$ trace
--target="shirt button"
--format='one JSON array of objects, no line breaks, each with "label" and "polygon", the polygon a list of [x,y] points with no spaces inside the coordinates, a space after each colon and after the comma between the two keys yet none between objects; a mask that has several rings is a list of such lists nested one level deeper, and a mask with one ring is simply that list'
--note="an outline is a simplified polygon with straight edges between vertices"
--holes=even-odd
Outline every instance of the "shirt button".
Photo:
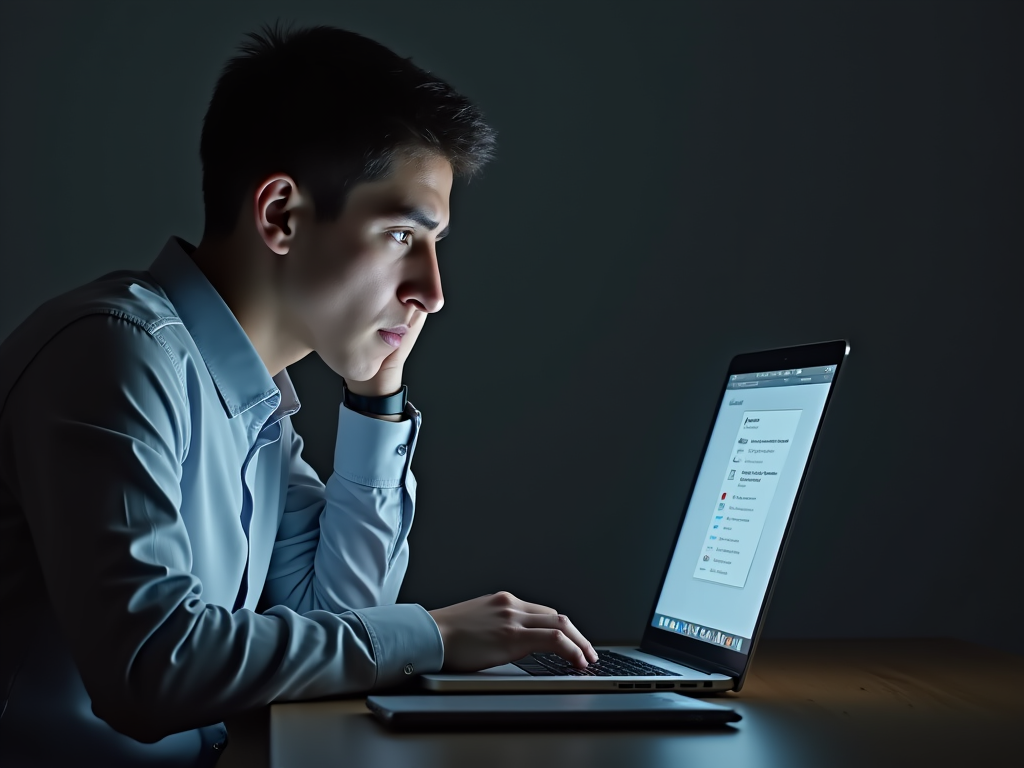
[{"label": "shirt button", "polygon": [[404,672],[406,675],[410,675],[414,673],[414,668],[413,664],[409,663],[404,668]]},{"label": "shirt button", "polygon": [[407,447],[404,443],[397,446],[396,451],[398,455],[403,456],[407,453]]}]

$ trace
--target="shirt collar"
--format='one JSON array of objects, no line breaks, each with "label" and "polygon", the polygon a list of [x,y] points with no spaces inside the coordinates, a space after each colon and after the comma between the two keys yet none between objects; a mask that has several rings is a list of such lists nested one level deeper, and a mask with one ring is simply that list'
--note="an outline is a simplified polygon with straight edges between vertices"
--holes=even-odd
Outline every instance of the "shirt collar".
[{"label": "shirt collar", "polygon": [[280,391],[280,400],[275,410],[264,426],[270,426],[286,416],[290,416],[299,411],[301,405],[287,370],[284,369],[272,378]]},{"label": "shirt collar", "polygon": [[219,394],[228,417],[233,418],[263,402],[274,409],[272,420],[277,420],[298,410],[299,402],[287,371],[283,370],[272,378],[247,335],[218,292],[190,257],[196,248],[178,237],[171,237],[149,270],[167,294],[200,352]]}]

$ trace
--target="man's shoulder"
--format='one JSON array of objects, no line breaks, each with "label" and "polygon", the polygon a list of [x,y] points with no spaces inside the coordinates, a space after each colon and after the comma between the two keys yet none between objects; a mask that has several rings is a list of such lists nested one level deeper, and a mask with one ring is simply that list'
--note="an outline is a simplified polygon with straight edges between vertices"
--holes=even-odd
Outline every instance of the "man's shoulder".
[{"label": "man's shoulder", "polygon": [[168,296],[148,271],[121,270],[109,273],[52,299],[40,306],[27,322],[35,320],[44,324],[63,321],[72,322],[76,319],[92,314],[108,314],[118,316],[141,327],[151,333],[166,325],[181,323],[178,315]]},{"label": "man's shoulder", "polygon": [[112,315],[138,326],[151,334],[168,325],[180,324],[181,320],[166,293],[157,283],[148,271],[121,270],[109,273],[57,296],[42,304],[20,324],[0,346],[0,357],[9,352],[12,345],[19,346],[26,343],[40,347],[71,323],[90,315]]},{"label": "man's shoulder", "polygon": [[41,350],[64,330],[78,321],[91,316],[115,317],[137,327],[150,336],[160,337],[168,327],[181,326],[182,322],[168,296],[147,271],[122,270],[107,274],[55,297],[41,305],[0,344],[0,411],[13,384]]}]

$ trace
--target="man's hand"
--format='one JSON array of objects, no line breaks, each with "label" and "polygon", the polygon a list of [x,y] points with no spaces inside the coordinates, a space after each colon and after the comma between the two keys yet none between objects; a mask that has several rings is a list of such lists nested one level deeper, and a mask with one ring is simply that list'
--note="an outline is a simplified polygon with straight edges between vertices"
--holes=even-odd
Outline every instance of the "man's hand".
[{"label": "man's hand", "polygon": [[547,607],[522,601],[507,592],[499,592],[429,612],[439,628],[444,646],[444,672],[470,672],[510,662],[534,652],[554,652],[581,669],[599,658],[595,650],[566,617]]},{"label": "man's hand", "polygon": [[[366,381],[345,380],[346,387],[354,394],[371,397],[377,397],[392,394],[402,388],[404,365],[425,323],[427,313],[418,311],[410,322],[408,332],[403,336],[401,345],[384,359],[377,374]],[[386,416],[367,414],[381,419],[397,421],[405,417],[400,415]]]}]

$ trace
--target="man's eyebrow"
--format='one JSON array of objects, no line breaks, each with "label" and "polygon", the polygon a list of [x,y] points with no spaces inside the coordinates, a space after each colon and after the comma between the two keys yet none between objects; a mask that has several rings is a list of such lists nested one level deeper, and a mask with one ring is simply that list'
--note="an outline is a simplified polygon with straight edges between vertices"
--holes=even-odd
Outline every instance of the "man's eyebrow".
[{"label": "man's eyebrow", "polygon": [[[424,209],[416,207],[410,208],[399,208],[385,215],[388,218],[399,218],[411,221],[421,226],[430,231],[434,230],[439,226],[439,222],[431,218]],[[450,230],[450,226],[446,226],[437,236],[438,240],[448,235]]]}]

